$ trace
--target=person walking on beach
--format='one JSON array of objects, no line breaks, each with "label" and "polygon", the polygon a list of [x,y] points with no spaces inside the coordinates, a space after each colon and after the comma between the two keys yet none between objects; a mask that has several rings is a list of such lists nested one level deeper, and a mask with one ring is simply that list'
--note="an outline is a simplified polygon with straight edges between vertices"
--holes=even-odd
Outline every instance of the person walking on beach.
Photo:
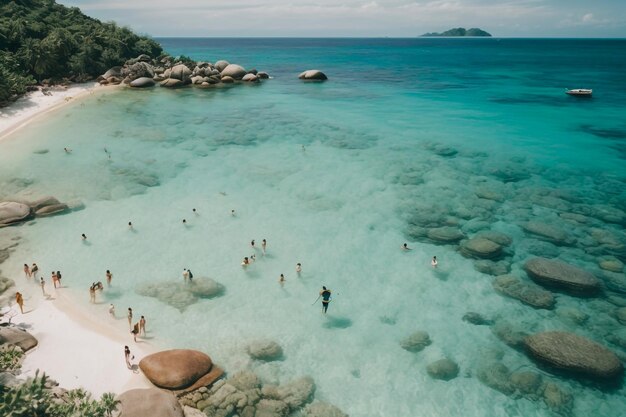
[{"label": "person walking on beach", "polygon": [[296,272],[298,275],[299,277],[302,271],[302,268],[301,263],[297,263],[295,268]]},{"label": "person walking on beach", "polygon": [[438,264],[437,257],[435,256],[434,255],[431,261],[431,266],[434,268],[436,268]]},{"label": "person walking on beach", "polygon": [[262,250],[264,256],[266,253],[266,249],[267,243],[266,239],[263,239],[262,242]]},{"label": "person walking on beach", "polygon": [[110,270],[106,270],[106,275],[105,273],[107,284],[110,288],[112,277],[112,272],[111,274]]},{"label": "person walking on beach", "polygon": [[53,286],[56,290],[57,286],[57,276],[55,272],[56,271],[52,271],[51,277],[53,284]]},{"label": "person walking on beach", "polygon": [[128,313],[127,315],[129,324],[129,328],[131,328],[132,324],[132,320],[133,316],[132,308],[129,307],[128,309]]},{"label": "person walking on beach", "polygon": [[128,368],[128,369],[132,369],[131,360],[134,359],[134,356],[132,355],[128,346],[125,346],[124,350],[125,356],[125,361]]},{"label": "person walking on beach", "polygon": [[146,324],[146,320],[144,316],[142,315],[139,322],[139,330],[141,334],[142,332],[144,336],[146,335],[146,331],[145,328]]},{"label": "person walking on beach", "polygon": [[40,277],[40,284],[42,291],[43,296],[46,296],[45,287],[45,282],[43,277]]},{"label": "person walking on beach", "polygon": [[33,279],[37,279],[37,274],[39,269],[36,263],[33,263],[32,267],[31,268],[31,275],[35,278]]},{"label": "person walking on beach", "polygon": [[326,288],[327,287],[323,286],[321,292],[320,290],[320,295],[322,298],[322,311],[325,315],[327,312],[328,306],[331,300],[331,290]]},{"label": "person walking on beach", "polygon": [[19,305],[21,313],[24,314],[23,307],[24,302],[22,294],[20,292],[16,292],[15,296],[16,302]]},{"label": "person walking on beach", "polygon": [[139,334],[139,323],[135,323],[131,331],[132,336],[133,334],[134,342],[137,342],[137,334]]},{"label": "person walking on beach", "polygon": [[61,280],[62,276],[60,272],[61,271],[57,271],[56,273],[58,286],[60,288],[62,287]]},{"label": "person walking on beach", "polygon": [[29,266],[27,265],[29,264],[24,264],[24,265],[23,269],[26,277],[28,278],[32,276],[32,274]]},{"label": "person walking on beach", "polygon": [[280,283],[281,287],[285,285],[284,284],[286,280],[284,276],[285,275],[281,273],[278,281]]}]

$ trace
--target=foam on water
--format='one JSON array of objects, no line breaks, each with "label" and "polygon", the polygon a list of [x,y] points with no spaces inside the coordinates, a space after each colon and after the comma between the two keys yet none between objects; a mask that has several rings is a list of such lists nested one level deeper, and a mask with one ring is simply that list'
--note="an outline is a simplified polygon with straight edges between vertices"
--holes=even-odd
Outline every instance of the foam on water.
[{"label": "foam on water", "polygon": [[[600,240],[617,248],[624,238],[623,223],[599,220],[626,208],[624,159],[611,148],[623,139],[617,134],[620,113],[599,100],[591,112],[586,102],[574,102],[533,81],[536,72],[504,72],[498,66],[466,75],[429,61],[416,69],[427,76],[416,85],[398,83],[394,72],[363,82],[341,79],[323,84],[307,84],[279,77],[260,85],[214,90],[107,91],[70,105],[46,120],[39,120],[0,144],[0,197],[54,195],[63,201],[80,200],[86,208],[61,216],[38,219],[18,228],[24,239],[1,269],[22,285],[21,264],[36,261],[44,274],[61,269],[64,283],[90,313],[109,319],[102,307],[88,305],[88,286],[110,269],[114,275],[112,288],[104,290],[100,302],[115,304],[119,315],[129,307],[147,317],[150,341],[164,347],[189,347],[203,350],[230,372],[250,366],[269,382],[284,382],[301,375],[311,375],[317,383],[317,397],[337,405],[353,416],[465,415],[476,416],[553,415],[543,402],[507,396],[482,384],[477,376],[487,363],[499,360],[512,370],[536,370],[536,365],[522,353],[503,344],[488,326],[475,326],[461,319],[470,310],[530,333],[547,329],[567,329],[600,341],[620,327],[613,317],[615,307],[604,299],[580,299],[557,293],[556,310],[537,310],[497,294],[490,285],[494,277],[480,272],[452,246],[436,246],[421,238],[419,227],[427,219],[457,227],[469,237],[487,226],[513,238],[508,262],[513,273],[525,276],[520,266],[532,255],[555,256],[597,272],[596,255],[578,248],[539,241],[520,227],[529,220],[542,221],[565,230],[587,249]],[[145,283],[182,282],[182,268],[191,268],[195,279],[210,277],[226,287],[223,295],[178,308],[155,298],[137,295],[136,288]],[[544,375],[575,396],[572,415],[612,416],[626,406],[623,388],[608,392],[573,379]],[[266,364],[251,361],[245,351],[248,342],[267,337],[283,345],[285,360]],[[447,356],[460,365],[460,377],[447,382],[430,379],[426,365]],[[401,349],[399,342],[416,330],[426,330],[434,343],[417,354]],[[319,301],[312,306],[323,284],[334,293],[327,317],[321,314]],[[558,214],[585,211],[587,224],[568,221]],[[258,260],[245,270],[239,262],[255,252]],[[337,61],[338,74],[349,74],[345,62]],[[258,249],[263,238],[269,242],[266,257]],[[367,48],[357,45],[354,50],[365,60]],[[294,65],[286,58],[277,75]],[[433,254],[440,260],[437,270],[429,265]],[[405,240],[414,249],[408,253],[399,249]],[[601,126],[592,113],[599,111],[605,115]],[[304,266],[300,277],[294,272],[297,261]],[[515,83],[510,93],[500,91],[508,83]],[[281,287],[277,281],[282,272],[288,281]],[[120,332],[125,330],[125,317],[119,319]]]}]

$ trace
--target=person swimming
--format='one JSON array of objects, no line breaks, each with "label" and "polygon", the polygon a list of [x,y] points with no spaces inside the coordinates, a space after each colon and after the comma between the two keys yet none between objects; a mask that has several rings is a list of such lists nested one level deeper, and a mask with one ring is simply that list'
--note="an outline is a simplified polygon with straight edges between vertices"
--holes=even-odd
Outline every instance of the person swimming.
[{"label": "person swimming", "polygon": [[437,257],[435,256],[434,255],[431,261],[431,264],[433,268],[436,268],[438,264]]},{"label": "person swimming", "polygon": [[86,234],[82,233],[84,234],[81,234],[81,238],[83,241],[87,240],[87,238]]},{"label": "person swimming", "polygon": [[322,311],[325,315],[327,312],[328,306],[331,300],[332,300],[331,295],[331,290],[326,288],[327,287],[323,286],[321,292],[320,290],[320,295],[322,298]]},{"label": "person swimming", "polygon": [[302,271],[302,268],[301,263],[297,263],[296,266],[295,271],[296,269],[297,274],[300,275]]},{"label": "person swimming", "polygon": [[249,257],[244,257],[242,262],[241,264],[242,266],[247,267],[250,263],[249,259],[247,258]]},{"label": "person swimming", "polygon": [[133,228],[132,222],[129,221],[128,224],[128,228],[132,230]]},{"label": "person swimming", "polygon": [[402,247],[401,248],[402,250],[407,251],[412,250],[412,249],[408,247],[407,243],[404,243]]}]

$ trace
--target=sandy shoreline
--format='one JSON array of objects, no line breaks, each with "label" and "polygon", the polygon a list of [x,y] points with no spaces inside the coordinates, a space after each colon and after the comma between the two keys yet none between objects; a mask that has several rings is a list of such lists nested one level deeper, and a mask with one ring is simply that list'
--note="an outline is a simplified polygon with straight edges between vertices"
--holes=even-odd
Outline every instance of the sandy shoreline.
[{"label": "sandy shoreline", "polygon": [[90,82],[90,83],[77,84],[69,87],[53,87],[49,88],[51,95],[44,95],[42,91],[36,91],[30,92],[13,103],[6,107],[0,108],[0,141],[27,124],[34,119],[42,115],[59,108],[66,104],[93,93],[95,89],[103,88],[99,84]]},{"label": "sandy shoreline", "polygon": [[157,350],[148,341],[138,338],[138,343],[134,342],[127,328],[127,320],[118,313],[115,319],[109,315],[105,304],[95,304],[93,313],[85,310],[72,301],[72,295],[64,293],[64,289],[47,291],[51,294],[48,300],[31,287],[25,301],[25,314],[20,314],[17,305],[13,304],[12,309],[18,312],[12,319],[13,323],[25,329],[38,340],[39,345],[27,354],[22,365],[22,376],[33,376],[38,369],[60,383],[61,388],[71,389],[82,387],[98,397],[105,392],[121,393],[129,389],[152,387],[150,383],[139,370],[128,370],[124,360],[124,346],[128,344],[134,357],[132,363],[136,365],[145,356]]}]

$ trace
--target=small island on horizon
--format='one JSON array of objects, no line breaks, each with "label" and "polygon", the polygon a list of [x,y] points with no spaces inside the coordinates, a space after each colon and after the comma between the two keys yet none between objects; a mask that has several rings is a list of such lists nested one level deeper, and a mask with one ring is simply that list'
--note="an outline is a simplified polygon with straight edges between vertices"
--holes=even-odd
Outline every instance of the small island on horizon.
[{"label": "small island on horizon", "polygon": [[477,28],[471,28],[466,30],[465,28],[453,28],[446,31],[440,33],[434,32],[421,35],[421,37],[491,37],[491,34],[481,29]]}]

